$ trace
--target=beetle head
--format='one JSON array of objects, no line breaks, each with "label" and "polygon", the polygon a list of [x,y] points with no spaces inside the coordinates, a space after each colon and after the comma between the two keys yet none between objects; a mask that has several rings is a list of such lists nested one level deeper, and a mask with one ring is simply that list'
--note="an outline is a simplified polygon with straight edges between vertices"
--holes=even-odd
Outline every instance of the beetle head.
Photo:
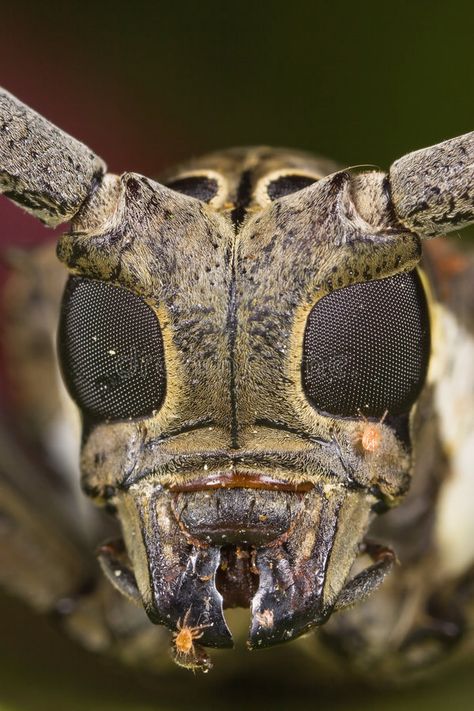
[{"label": "beetle head", "polygon": [[[306,158],[261,151],[227,152],[169,178],[167,187],[133,174],[108,178],[59,245],[59,255],[73,273],[63,303],[60,333],[61,360],[66,381],[85,418],[82,463],[84,489],[97,499],[114,504],[122,526],[126,552],[103,549],[103,565],[126,593],[141,599],[151,619],[175,631],[186,615],[190,625],[201,626],[203,645],[228,646],[232,640],[223,615],[224,606],[251,605],[251,646],[264,646],[290,639],[325,621],[345,594],[348,576],[375,510],[397,504],[410,482],[409,416],[423,384],[429,347],[426,304],[415,268],[421,254],[418,237],[399,228],[388,207],[385,212],[370,213],[370,189],[383,193],[383,176],[355,178]],[[369,420],[376,433],[367,447],[363,432]]]}]

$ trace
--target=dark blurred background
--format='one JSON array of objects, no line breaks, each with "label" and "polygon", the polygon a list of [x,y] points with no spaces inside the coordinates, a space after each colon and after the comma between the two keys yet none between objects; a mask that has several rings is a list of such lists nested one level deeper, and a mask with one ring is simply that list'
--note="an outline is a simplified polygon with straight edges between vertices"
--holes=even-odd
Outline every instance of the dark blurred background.
[{"label": "dark blurred background", "polygon": [[[371,164],[385,167],[402,154],[471,130],[474,105],[473,78],[474,57],[473,48],[474,6],[470,1],[400,0],[396,3],[366,2],[285,1],[261,2],[149,2],[30,2],[14,3],[0,0],[0,82],[14,94],[91,147],[105,159],[112,171],[133,170],[154,176],[171,163],[216,148],[259,143],[297,147],[332,157],[344,165]],[[1,201],[2,224],[15,219]]]},{"label": "dark blurred background", "polygon": [[[185,2],[169,4],[164,2],[10,2],[0,1],[0,84],[91,147],[106,160],[111,171],[133,170],[154,176],[172,163],[212,149],[240,144],[266,143],[306,149],[334,158],[344,165],[372,164],[384,167],[403,154],[473,129],[474,3],[456,1],[340,2]],[[52,629],[47,621],[36,621],[21,605],[5,599],[0,624],[0,709],[142,709],[263,707],[344,708],[349,701],[336,690],[321,692],[296,680],[288,646],[289,675],[270,691],[258,686],[255,675],[248,688],[237,682],[221,682],[218,687],[179,673],[165,682],[126,673],[79,650]],[[469,666],[419,688],[395,692],[355,692],[348,697],[352,708],[425,708],[472,708],[474,684]],[[55,236],[0,198],[0,244],[30,244]]]}]

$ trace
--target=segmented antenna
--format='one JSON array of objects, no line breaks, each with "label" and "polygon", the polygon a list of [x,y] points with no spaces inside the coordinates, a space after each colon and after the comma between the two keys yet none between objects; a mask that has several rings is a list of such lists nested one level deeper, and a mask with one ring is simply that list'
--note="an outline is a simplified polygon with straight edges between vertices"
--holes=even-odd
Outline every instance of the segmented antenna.
[{"label": "segmented antenna", "polygon": [[70,136],[28,107],[6,91],[0,87],[0,192],[48,225],[56,226],[73,218],[106,172],[106,164],[83,144]]}]

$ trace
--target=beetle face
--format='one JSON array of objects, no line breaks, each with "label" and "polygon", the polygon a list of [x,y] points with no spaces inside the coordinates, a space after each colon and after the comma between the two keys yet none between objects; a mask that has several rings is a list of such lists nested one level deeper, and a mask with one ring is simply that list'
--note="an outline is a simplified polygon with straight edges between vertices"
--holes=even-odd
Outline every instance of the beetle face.
[{"label": "beetle face", "polygon": [[168,178],[167,188],[132,173],[115,180],[114,201],[102,206],[99,195],[93,198],[87,233],[77,228],[60,240],[59,255],[72,271],[63,302],[59,341],[62,367],[69,390],[84,414],[83,481],[86,492],[115,506],[122,525],[126,554],[113,547],[103,550],[103,565],[123,592],[140,598],[152,620],[175,630],[185,617],[190,626],[202,626],[201,643],[214,647],[232,644],[222,607],[251,606],[250,646],[264,646],[288,640],[325,621],[344,596],[348,576],[375,510],[396,504],[408,488],[410,466],[409,419],[425,379],[429,350],[429,327],[425,295],[415,267],[420,255],[419,238],[379,215],[370,221],[360,215],[356,184],[347,172],[330,173],[334,166],[297,154],[259,149],[213,155]]}]

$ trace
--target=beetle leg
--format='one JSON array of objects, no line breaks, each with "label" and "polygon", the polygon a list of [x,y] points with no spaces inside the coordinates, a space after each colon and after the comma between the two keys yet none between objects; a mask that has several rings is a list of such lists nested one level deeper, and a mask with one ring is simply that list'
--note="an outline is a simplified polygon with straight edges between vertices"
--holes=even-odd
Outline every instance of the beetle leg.
[{"label": "beetle leg", "polygon": [[472,607],[474,600],[474,567],[471,567],[461,578],[452,585],[446,584],[431,595],[426,604],[425,610],[418,625],[413,627],[400,645],[399,652],[402,663],[406,666],[419,668],[441,661],[450,652],[456,650],[464,644],[468,647],[470,643],[468,634],[471,623]]},{"label": "beetle leg", "polygon": [[365,541],[360,552],[367,552],[375,563],[367,568],[350,580],[343,589],[336,602],[334,609],[335,611],[343,609],[365,599],[380,586],[385,578],[391,571],[396,560],[394,552],[389,548],[370,541]]},{"label": "beetle leg", "polygon": [[33,466],[0,423],[0,448],[2,455],[0,466],[0,542],[0,585],[21,597],[39,611],[47,611],[53,608],[57,599],[82,585],[93,573],[93,561],[89,556],[62,510],[63,499],[59,487],[45,476],[39,480],[37,467]]},{"label": "beetle leg", "polygon": [[98,551],[98,559],[103,572],[115,588],[133,602],[140,604],[141,599],[135,576],[122,539],[110,541],[101,545]]},{"label": "beetle leg", "polygon": [[[150,625],[142,608],[132,604],[103,577],[94,559],[89,553],[79,531],[71,522],[75,520],[70,511],[65,516],[61,502],[61,488],[54,478],[39,478],[39,467],[32,467],[26,456],[0,426],[0,450],[2,454],[0,462],[0,586],[23,600],[38,612],[49,614],[68,634],[90,650],[117,656],[131,663],[151,667],[167,665],[168,635],[164,629]],[[114,558],[119,559],[119,551]]]},{"label": "beetle leg", "polygon": [[73,218],[101,180],[106,170],[105,164],[90,149],[55,126],[0,87],[0,191],[48,225],[56,226]]}]

